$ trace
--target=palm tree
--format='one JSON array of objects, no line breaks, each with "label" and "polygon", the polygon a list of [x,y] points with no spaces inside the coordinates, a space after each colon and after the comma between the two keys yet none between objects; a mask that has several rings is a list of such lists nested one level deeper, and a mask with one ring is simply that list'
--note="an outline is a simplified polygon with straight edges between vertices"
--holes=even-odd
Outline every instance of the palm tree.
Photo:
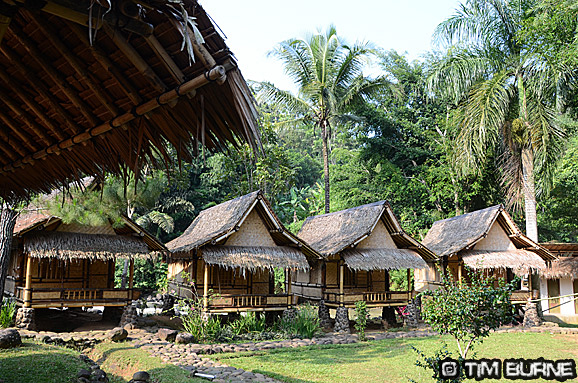
[{"label": "palm tree", "polygon": [[540,181],[538,191],[548,186],[561,145],[563,131],[557,120],[556,101],[557,88],[564,78],[540,59],[527,42],[518,37],[524,22],[529,16],[534,2],[525,0],[467,0],[458,7],[456,14],[438,25],[434,37],[450,46],[446,55],[435,64],[428,80],[430,89],[438,96],[447,97],[456,107],[454,115],[460,130],[457,143],[460,161],[465,169],[479,169],[491,153],[498,156],[503,173],[503,182],[510,205],[520,207],[523,199],[526,219],[526,233],[533,241],[538,241],[536,213],[536,180]]},{"label": "palm tree", "polygon": [[285,71],[298,86],[298,94],[294,96],[291,92],[278,89],[270,82],[261,82],[258,87],[259,96],[268,102],[283,106],[299,120],[312,123],[321,131],[325,189],[325,213],[329,212],[329,162],[330,150],[329,141],[333,130],[344,122],[359,120],[354,114],[349,113],[348,106],[390,84],[384,80],[372,81],[363,75],[362,71],[365,63],[374,53],[369,43],[358,43],[352,46],[345,45],[338,37],[334,26],[330,26],[325,34],[319,32],[310,36],[306,39],[290,39],[282,42],[270,53],[282,61]]}]

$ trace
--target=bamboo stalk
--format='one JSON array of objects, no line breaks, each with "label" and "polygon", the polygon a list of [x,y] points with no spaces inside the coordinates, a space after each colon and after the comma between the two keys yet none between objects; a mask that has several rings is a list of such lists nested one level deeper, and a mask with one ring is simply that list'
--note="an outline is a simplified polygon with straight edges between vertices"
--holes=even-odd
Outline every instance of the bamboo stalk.
[{"label": "bamboo stalk", "polygon": [[208,293],[209,267],[207,263],[205,261],[204,265],[204,269],[203,290],[203,307],[205,311],[207,310],[208,306]]},{"label": "bamboo stalk", "polygon": [[22,64],[22,59],[14,52],[5,45],[0,47],[0,51],[10,60],[12,65],[20,72],[29,85],[33,88],[49,103],[51,108],[54,109],[55,113],[63,118],[74,134],[78,133],[79,129],[71,114],[66,110],[57,102],[55,101],[54,94],[51,93],[33,71]]},{"label": "bamboo stalk", "polygon": [[31,299],[32,291],[31,293],[32,278],[31,273],[32,275],[32,258],[29,256],[27,256],[26,271],[26,280],[25,284],[24,301],[24,307],[30,307],[31,305]]},{"label": "bamboo stalk", "polygon": [[157,38],[153,35],[144,38],[147,42],[175,80],[179,84],[185,81],[185,76],[178,66],[169,54],[160,43]]},{"label": "bamboo stalk", "polygon": [[88,31],[82,29],[78,24],[72,23],[67,23],[72,32],[84,43],[86,48],[91,52],[96,61],[98,61],[104,69],[111,73],[112,76],[131,100],[134,104],[140,104],[142,101],[137,88],[130,82],[125,74],[119,71],[116,65],[102,49],[97,46],[95,41],[92,45],[88,38]]},{"label": "bamboo stalk", "polygon": [[133,290],[134,278],[134,259],[131,259],[130,261],[129,274],[129,289]]},{"label": "bamboo stalk", "polygon": [[344,263],[340,261],[339,285],[340,301],[341,305],[343,305],[344,301]]},{"label": "bamboo stalk", "polygon": [[38,124],[29,114],[18,105],[14,102],[14,98],[9,95],[0,88],[0,98],[4,103],[7,106],[19,117],[24,121],[39,138],[43,141],[45,145],[50,145],[53,141],[44,134],[43,127]]},{"label": "bamboo stalk", "polygon": [[49,155],[90,140],[94,137],[101,135],[124,125],[138,117],[150,112],[161,106],[173,101],[193,90],[205,85],[210,82],[225,76],[225,68],[221,66],[217,66],[210,71],[191,80],[182,84],[178,87],[142,104],[137,107],[133,111],[122,114],[117,117],[66,140],[50,146],[11,164],[3,167],[0,174],[23,166],[26,162],[45,158]]},{"label": "bamboo stalk", "polygon": [[117,46],[124,54],[143,75],[151,80],[154,87],[157,91],[164,92],[167,88],[167,87],[162,80],[146,62],[130,43],[130,42],[123,37],[120,31],[116,31],[105,24],[104,29],[107,34]]},{"label": "bamboo stalk", "polygon": [[5,131],[4,129],[0,128],[0,138],[5,141],[9,146],[10,144],[10,148],[15,150],[20,156],[24,157],[27,153],[27,152],[18,141],[17,142],[11,134],[10,136],[10,133]]},{"label": "bamboo stalk", "polygon": [[109,102],[110,97],[104,93],[102,86],[98,84],[93,80],[92,76],[74,53],[64,44],[59,36],[36,15],[30,12],[23,12],[26,14],[35,22],[39,29],[50,42],[66,59],[69,65],[73,68],[89,87],[101,103],[103,105],[114,115],[119,114],[119,109],[113,103]]},{"label": "bamboo stalk", "polygon": [[291,271],[289,268],[287,271],[287,281],[288,285],[287,289],[288,299],[288,304],[289,308],[291,307],[292,303],[292,284]]},{"label": "bamboo stalk", "polygon": [[[54,134],[58,140],[64,139],[64,136],[60,130],[55,126],[47,115],[39,108],[38,103],[31,99],[26,93],[21,91],[21,85],[14,81],[12,77],[2,69],[0,67],[0,77],[24,103],[29,109],[33,111],[36,115],[50,130]],[[4,92],[0,92],[0,94]]]},{"label": "bamboo stalk", "polygon": [[37,61],[40,66],[45,70],[48,75],[85,117],[91,125],[96,125],[98,121],[90,111],[92,108],[81,99],[76,90],[72,88],[67,79],[60,73],[53,68],[53,64],[44,58],[44,54],[40,50],[37,43],[30,38],[19,28],[11,27],[11,32],[17,42],[23,45],[26,50],[32,58]]}]

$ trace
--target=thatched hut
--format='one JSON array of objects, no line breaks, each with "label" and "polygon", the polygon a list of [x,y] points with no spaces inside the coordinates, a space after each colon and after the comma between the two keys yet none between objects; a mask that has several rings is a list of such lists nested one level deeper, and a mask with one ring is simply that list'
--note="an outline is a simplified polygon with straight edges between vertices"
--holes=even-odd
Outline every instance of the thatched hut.
[{"label": "thatched hut", "polygon": [[[515,274],[524,277],[522,281],[521,290],[513,294],[513,301],[525,301],[529,296],[532,289],[531,280],[527,278],[529,273],[542,271],[547,267],[546,263],[555,259],[553,255],[545,248],[534,242],[522,233],[501,204],[451,218],[435,222],[423,241],[424,245],[431,249],[441,258],[444,270],[448,270],[457,279],[467,278],[464,265],[472,269],[480,269],[511,282]],[[435,287],[440,278],[438,273],[430,270],[420,276],[422,280],[420,288],[425,289]]]},{"label": "thatched hut", "polygon": [[410,285],[407,291],[390,291],[389,270],[408,269],[408,280],[412,269],[426,268],[426,262],[435,260],[434,253],[404,232],[392,210],[390,204],[385,200],[337,212],[307,218],[298,235],[323,257],[313,265],[310,271],[298,272],[293,280],[293,292],[304,299],[322,301],[329,307],[353,307],[356,301],[364,300],[371,307],[378,307],[404,305],[414,296]]},{"label": "thatched hut", "polygon": [[567,322],[578,323],[578,243],[542,243],[541,245],[547,249],[557,257],[541,274],[540,283],[540,289],[542,301],[542,310],[544,314],[553,315]]},{"label": "thatched hut", "polygon": [[169,288],[174,291],[175,296],[189,298],[204,298],[204,310],[209,312],[270,311],[284,310],[294,302],[290,282],[285,292],[278,291],[274,278],[274,269],[284,270],[289,281],[291,270],[307,270],[309,266],[306,257],[316,257],[315,253],[309,246],[285,229],[273,211],[269,203],[260,190],[220,204],[202,211],[181,236],[168,243],[167,247],[172,253],[169,258]]},{"label": "thatched hut", "polygon": [[[125,306],[138,297],[139,292],[133,288],[134,259],[156,257],[167,250],[164,246],[130,219],[123,217],[121,225],[87,226],[76,224],[65,224],[62,219],[39,210],[28,210],[19,216],[15,226],[12,255],[10,259],[4,294],[15,297],[18,305],[29,308],[112,306]],[[127,288],[116,288],[114,281],[115,261],[120,258],[130,258],[130,274]]]}]

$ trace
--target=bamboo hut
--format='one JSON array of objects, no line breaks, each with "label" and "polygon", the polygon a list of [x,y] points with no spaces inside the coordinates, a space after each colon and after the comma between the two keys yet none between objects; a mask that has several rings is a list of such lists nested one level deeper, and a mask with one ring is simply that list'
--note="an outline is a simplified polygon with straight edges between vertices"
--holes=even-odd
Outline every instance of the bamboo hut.
[{"label": "bamboo hut", "polygon": [[[522,302],[533,296],[537,297],[538,291],[533,289],[528,274],[546,269],[546,263],[555,259],[549,251],[540,245],[534,242],[522,233],[501,204],[491,207],[451,218],[435,222],[423,241],[424,245],[433,250],[442,261],[442,268],[452,274],[454,278],[460,280],[467,277],[464,266],[474,269],[480,269],[492,274],[509,282],[517,275],[523,277],[520,290],[513,293],[512,300]],[[434,288],[439,281],[439,273],[429,270],[420,276],[420,289]]]},{"label": "bamboo hut", "polygon": [[547,249],[557,257],[541,274],[540,283],[541,307],[544,314],[557,317],[565,322],[578,323],[578,243],[542,243],[541,245]]},{"label": "bamboo hut", "polygon": [[323,301],[328,307],[354,307],[356,301],[364,300],[369,307],[378,307],[406,305],[414,295],[413,289],[410,285],[407,291],[390,291],[389,270],[407,269],[408,280],[411,280],[411,269],[427,268],[426,262],[435,260],[434,253],[407,234],[402,229],[388,202],[381,201],[346,210],[307,218],[297,236],[311,245],[323,257],[308,271],[297,272],[293,282],[293,290],[296,295],[309,300]]},{"label": "bamboo hut", "polygon": [[16,0],[3,3],[0,31],[0,196],[8,201],[28,196],[33,192],[46,192],[87,175],[101,175],[106,172],[124,175],[127,168],[137,171],[147,164],[155,165],[172,160],[168,153],[176,153],[179,158],[186,160],[196,153],[201,145],[211,150],[221,150],[231,143],[235,145],[246,142],[256,148],[260,145],[256,121],[257,117],[254,99],[218,29],[196,0],[61,0],[35,1]]},{"label": "bamboo hut", "polygon": [[246,311],[277,311],[286,309],[294,303],[290,283],[284,292],[278,291],[274,279],[274,268],[285,270],[286,278],[290,281],[291,275],[288,271],[295,270],[307,270],[309,266],[306,257],[315,257],[316,253],[306,244],[286,230],[276,216],[262,192],[257,191],[212,207],[201,212],[181,236],[168,243],[167,247],[172,253],[169,258],[169,287],[177,297],[203,297],[204,311],[212,313],[222,313]]},{"label": "bamboo hut", "polygon": [[[49,308],[107,306],[125,306],[138,297],[140,292],[133,288],[134,259],[155,257],[167,250],[164,246],[130,219],[123,217],[121,226],[115,227],[111,225],[99,226],[88,226],[63,223],[62,219],[39,210],[33,209],[25,212],[18,217],[15,227],[12,254],[9,265],[4,294],[15,297],[18,305],[27,308]],[[116,288],[114,284],[115,261],[120,258],[130,258],[130,272],[127,288]]]}]

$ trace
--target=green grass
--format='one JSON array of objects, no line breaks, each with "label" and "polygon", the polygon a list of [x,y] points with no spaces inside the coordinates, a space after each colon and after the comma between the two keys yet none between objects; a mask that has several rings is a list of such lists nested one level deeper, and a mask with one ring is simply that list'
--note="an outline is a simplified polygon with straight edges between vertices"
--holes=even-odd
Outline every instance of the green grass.
[{"label": "green grass", "polygon": [[133,347],[128,343],[112,343],[106,342],[96,346],[94,350],[89,356],[94,360],[98,360],[103,370],[106,371],[112,383],[125,383],[129,381],[134,373],[141,370],[146,371],[151,375],[151,381],[158,383],[205,383],[206,380],[190,378],[188,372],[174,365],[164,363],[158,358],[150,356],[148,352]]},{"label": "green grass", "polygon": [[[279,349],[258,353],[254,353],[250,356],[238,354],[229,354],[213,355],[212,357],[230,365],[252,371],[262,373],[286,382],[305,383],[337,383],[378,382],[407,383],[409,378],[422,382],[432,382],[430,373],[413,365],[418,356],[411,350],[412,345],[430,355],[441,346],[440,337],[430,338],[394,339],[358,344],[331,346],[314,346],[296,349]],[[577,337],[539,333],[501,333],[492,335],[481,345],[477,346],[477,358],[535,358],[542,357],[549,359],[578,358],[578,352],[571,353],[577,349]],[[444,336],[451,350],[455,348],[453,340]],[[494,380],[484,380],[484,382],[503,382]]]},{"label": "green grass", "polygon": [[79,370],[83,368],[87,368],[87,365],[79,359],[79,353],[69,349],[43,344],[36,343],[32,341],[25,340],[22,347],[5,350],[0,350],[0,379],[7,383],[71,383],[76,382],[76,377]]}]

